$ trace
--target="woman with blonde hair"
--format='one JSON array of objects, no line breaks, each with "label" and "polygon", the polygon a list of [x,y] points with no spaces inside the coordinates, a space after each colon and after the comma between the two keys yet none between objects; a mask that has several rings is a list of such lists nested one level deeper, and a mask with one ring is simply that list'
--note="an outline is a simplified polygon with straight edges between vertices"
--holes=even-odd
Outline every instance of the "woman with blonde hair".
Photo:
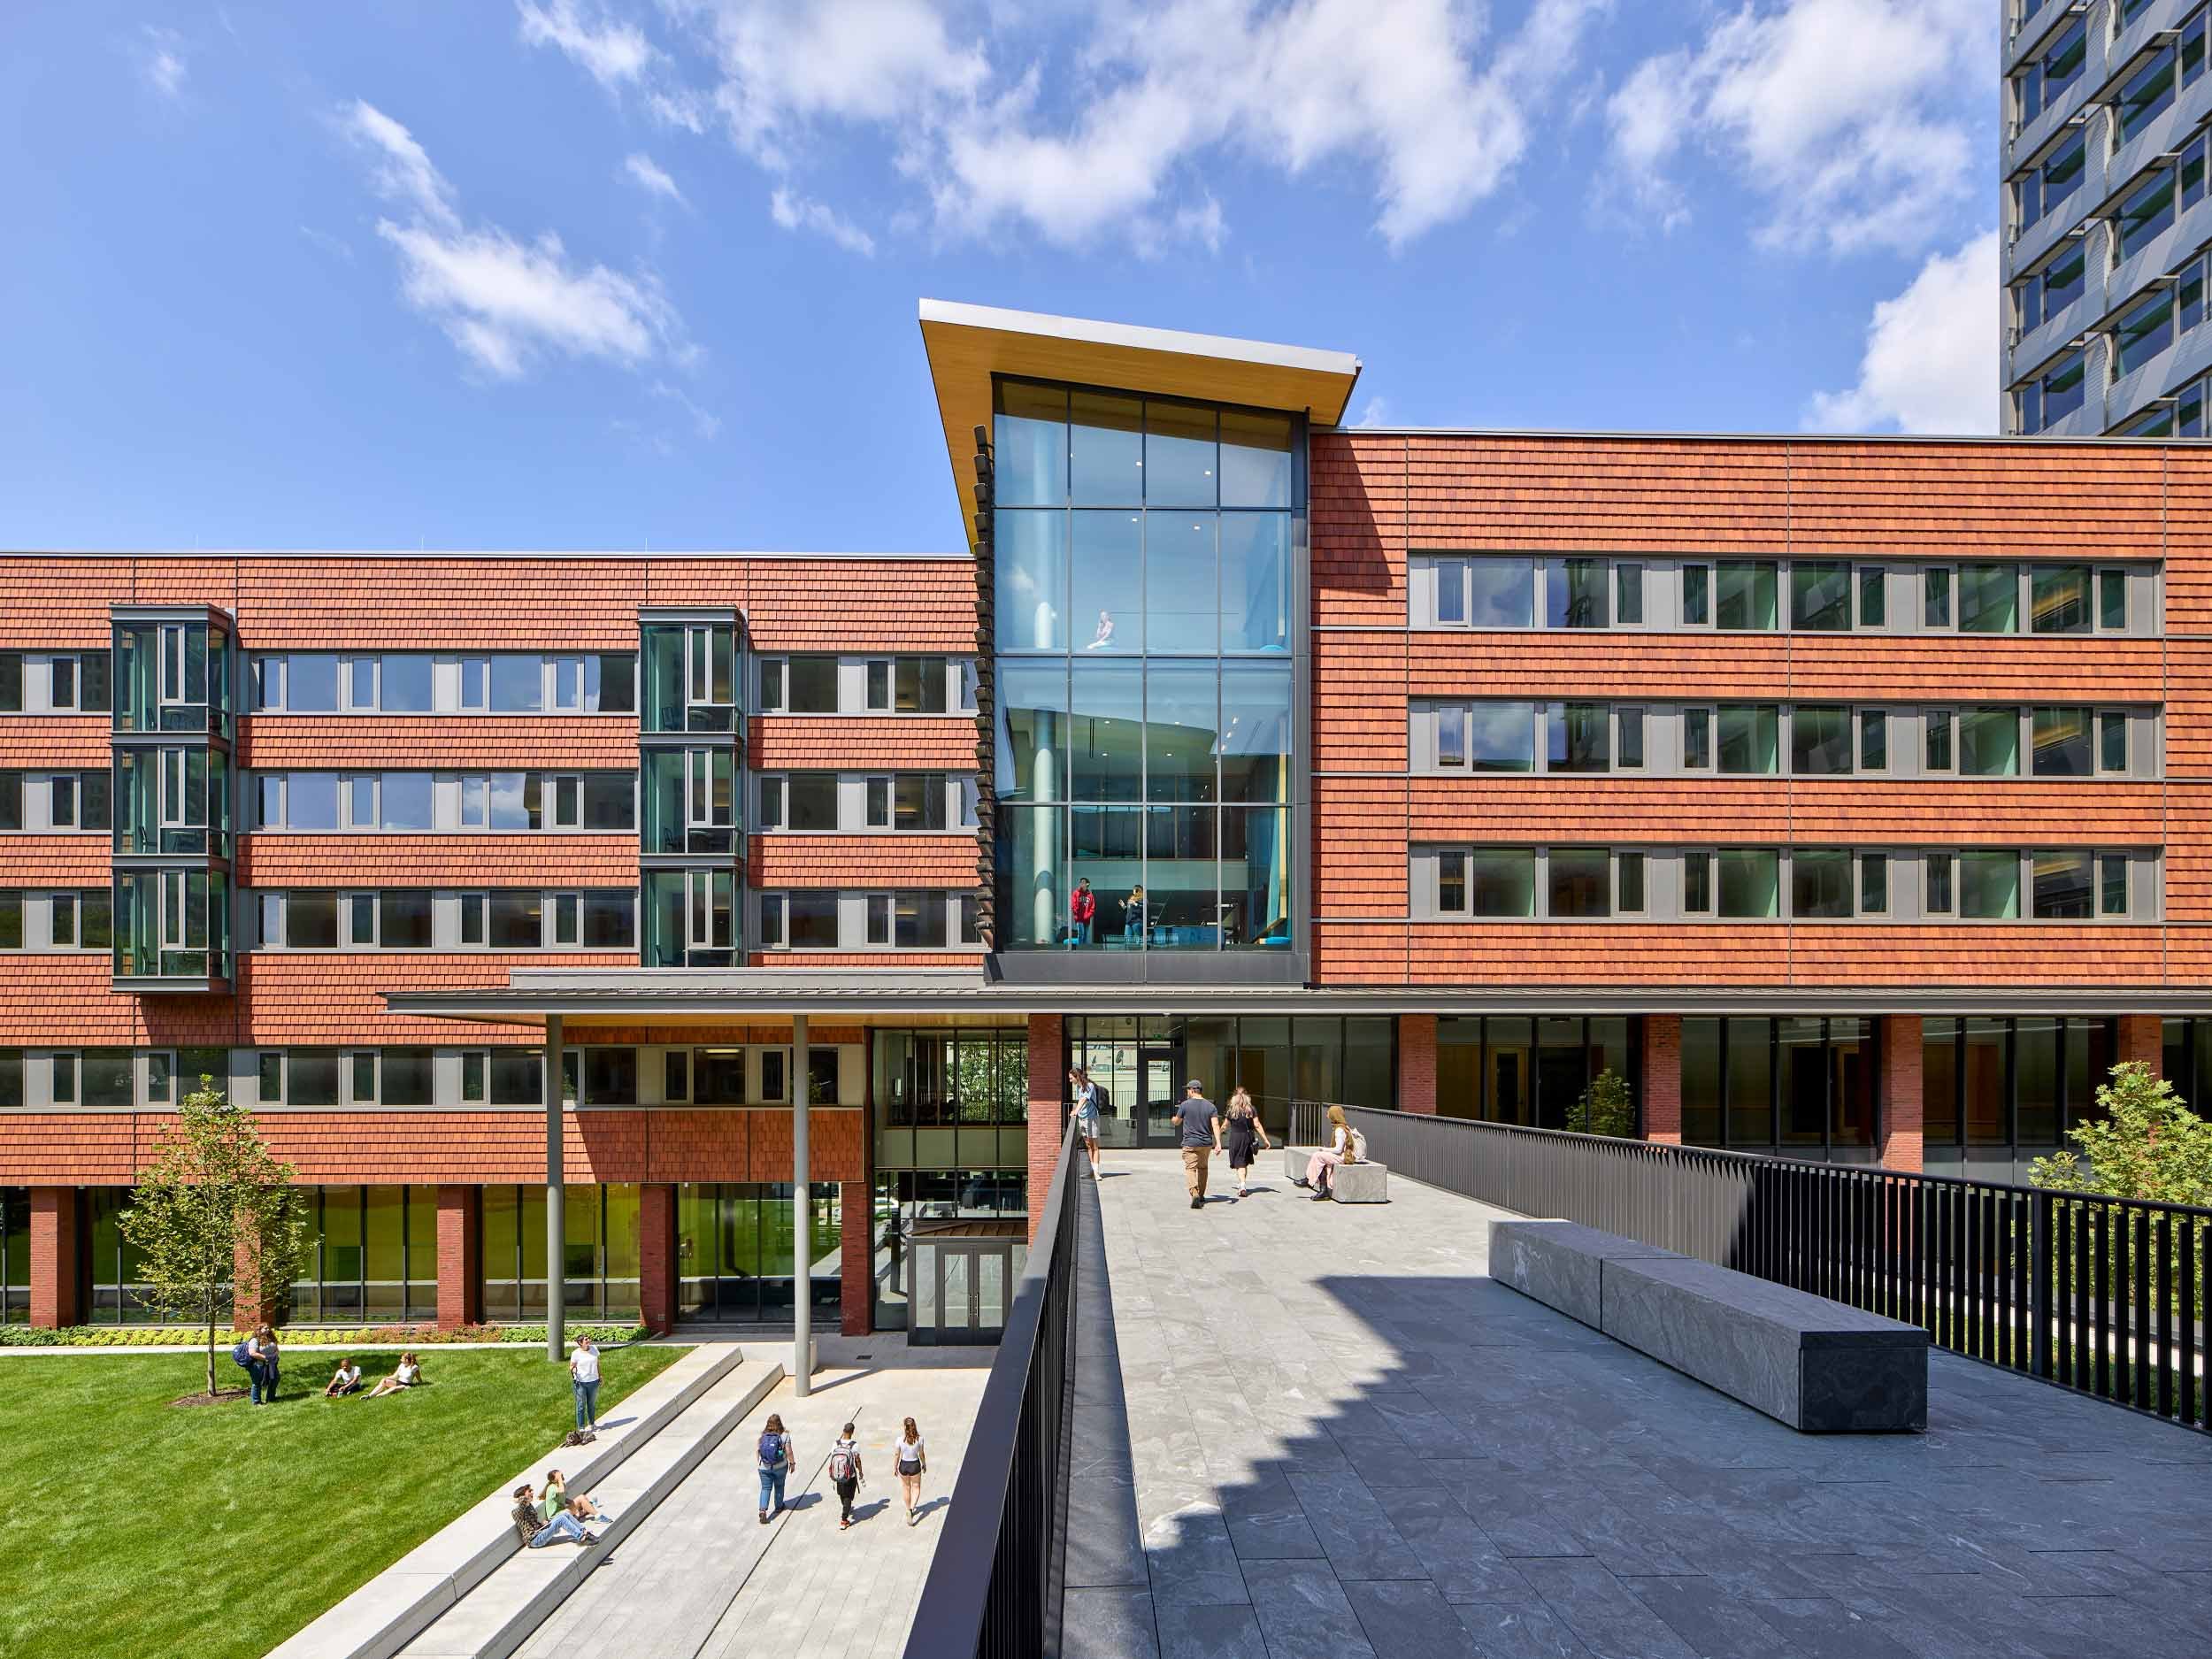
[{"label": "woman with blonde hair", "polygon": [[1227,1106],[1225,1137],[1229,1163],[1236,1176],[1236,1196],[1247,1196],[1248,1171],[1255,1159],[1256,1150],[1271,1150],[1271,1143],[1248,1092],[1241,1085],[1233,1091]]},{"label": "woman with blonde hair", "polygon": [[1304,1184],[1314,1188],[1314,1202],[1327,1202],[1331,1196],[1330,1184],[1333,1171],[1349,1157],[1351,1146],[1349,1129],[1341,1105],[1330,1104],[1326,1114],[1330,1130],[1330,1143],[1316,1152],[1309,1160]]},{"label": "woman with blonde hair", "polygon": [[908,1525],[916,1525],[921,1496],[921,1480],[926,1468],[926,1448],[914,1417],[903,1417],[902,1436],[894,1448],[894,1467],[900,1482]]}]

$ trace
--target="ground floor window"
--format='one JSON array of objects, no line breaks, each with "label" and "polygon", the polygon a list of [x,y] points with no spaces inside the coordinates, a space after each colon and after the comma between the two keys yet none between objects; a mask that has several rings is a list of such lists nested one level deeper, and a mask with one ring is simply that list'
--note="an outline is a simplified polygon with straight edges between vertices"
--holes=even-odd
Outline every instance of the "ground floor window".
[{"label": "ground floor window", "polygon": [[1878,1065],[1874,1020],[1863,1017],[1685,1017],[1680,1054],[1682,1132],[1685,1143],[1814,1153],[1838,1148],[1871,1148],[1877,1136]]},{"label": "ground floor window", "polygon": [[1635,1088],[1639,1073],[1632,1046],[1640,1036],[1640,1023],[1627,1017],[1554,1016],[1441,1017],[1438,1021],[1437,1110],[1440,1115],[1516,1125],[1555,1128],[1565,1126],[1568,1111],[1596,1076],[1609,1069]]},{"label": "ground floor window", "polygon": [[879,1176],[874,1184],[872,1233],[876,1329],[905,1329],[908,1305],[913,1293],[910,1240],[916,1230],[936,1223],[965,1220],[1011,1221],[1027,1217],[1027,1174],[1021,1169],[913,1170]]},{"label": "ground floor window", "polygon": [[[1110,1146],[1164,1141],[1186,1080],[1197,1079],[1216,1103],[1225,1103],[1239,1086],[1248,1091],[1272,1137],[1286,1136],[1293,1101],[1388,1107],[1395,1105],[1395,1022],[1391,1017],[1255,1016],[1219,1018],[1092,1016],[1068,1018],[1069,1064],[1084,1066],[1109,1095],[1101,1124],[1102,1141]],[[1064,1080],[1053,1091],[1065,1099]]]},{"label": "ground floor window", "polygon": [[1026,1122],[1028,1094],[1027,1028],[931,1027],[918,1029],[879,1029],[872,1033],[873,1092],[880,1125],[897,1127],[969,1125],[1018,1125]]},{"label": "ground floor window", "polygon": [[2212,1110],[2212,1020],[2178,1018],[2162,1021],[2163,1049],[2162,1072],[2186,1103],[2201,1117]]},{"label": "ground floor window", "polygon": [[29,1313],[29,1196],[27,1188],[0,1187],[0,1323],[27,1323]]},{"label": "ground floor window", "polygon": [[90,1298],[87,1307],[88,1322],[98,1324],[157,1324],[162,1316],[145,1301],[145,1286],[139,1276],[140,1251],[123,1237],[118,1221],[128,1206],[129,1189],[119,1187],[86,1188],[81,1210],[85,1218]]},{"label": "ground floor window", "polygon": [[[565,1189],[565,1306],[568,1315],[607,1318],[635,1318],[640,1310],[640,1199],[636,1184],[572,1185]],[[546,1193],[541,1186],[489,1186],[482,1189],[482,1264],[483,1316],[487,1322],[544,1319],[546,1313]]]},{"label": "ground floor window", "polygon": [[2094,1093],[2117,1059],[2116,1022],[2109,1018],[1966,1016],[1923,1018],[1921,1024],[1924,1145],[2052,1148],[2060,1143],[2065,1128],[2098,1117]]},{"label": "ground floor window", "polygon": [[304,1276],[294,1285],[289,1317],[295,1323],[389,1323],[434,1320],[437,1314],[437,1188],[428,1186],[330,1186],[301,1189],[306,1201],[308,1229],[316,1242]]},{"label": "ground floor window", "polygon": [[[794,1188],[790,1183],[681,1184],[677,1197],[677,1258],[680,1279],[679,1317],[686,1319],[777,1323],[790,1320],[794,1303]],[[814,1183],[809,1195],[810,1305],[818,1310],[841,1305],[841,1198],[838,1183]]]}]

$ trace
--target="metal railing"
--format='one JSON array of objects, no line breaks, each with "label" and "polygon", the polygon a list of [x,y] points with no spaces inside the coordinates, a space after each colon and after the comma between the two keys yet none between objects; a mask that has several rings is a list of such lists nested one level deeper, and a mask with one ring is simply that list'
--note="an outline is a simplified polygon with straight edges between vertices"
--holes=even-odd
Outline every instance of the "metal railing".
[{"label": "metal railing", "polygon": [[941,1659],[955,1655],[986,1659],[1056,1659],[1061,1647],[1075,1376],[1079,1205],[1074,1187],[1079,1158],[1071,1125],[1064,1141],[1024,1274],[1018,1285],[953,1492],[950,1525],[942,1530],[904,1651],[907,1659]]},{"label": "metal railing", "polygon": [[[1528,1216],[1563,1217],[1921,1326],[1944,1349],[2200,1429],[2212,1429],[2204,1317],[2212,1210],[1870,1167],[1847,1166],[1348,1106],[1345,1118],[1364,1135],[1369,1156],[1401,1176]],[[1321,1144],[1325,1107],[1302,1101],[1293,1113],[1293,1145]]]}]

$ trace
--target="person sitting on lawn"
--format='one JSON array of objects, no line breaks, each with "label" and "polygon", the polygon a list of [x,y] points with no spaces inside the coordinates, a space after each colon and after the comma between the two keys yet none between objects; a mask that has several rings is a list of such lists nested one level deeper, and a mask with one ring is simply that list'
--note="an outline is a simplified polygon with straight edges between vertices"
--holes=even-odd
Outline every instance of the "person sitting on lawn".
[{"label": "person sitting on lawn", "polygon": [[358,1391],[361,1386],[361,1370],[352,1357],[349,1356],[341,1360],[333,1377],[324,1391],[326,1398],[334,1398],[349,1394]]},{"label": "person sitting on lawn", "polygon": [[420,1367],[416,1353],[410,1351],[403,1353],[395,1371],[373,1387],[367,1397],[375,1397],[422,1385]]},{"label": "person sitting on lawn", "polygon": [[572,1541],[585,1545],[595,1544],[599,1540],[587,1530],[572,1511],[565,1510],[549,1520],[542,1517],[533,1489],[526,1482],[514,1489],[515,1505],[511,1516],[523,1548],[536,1548],[558,1541]]}]

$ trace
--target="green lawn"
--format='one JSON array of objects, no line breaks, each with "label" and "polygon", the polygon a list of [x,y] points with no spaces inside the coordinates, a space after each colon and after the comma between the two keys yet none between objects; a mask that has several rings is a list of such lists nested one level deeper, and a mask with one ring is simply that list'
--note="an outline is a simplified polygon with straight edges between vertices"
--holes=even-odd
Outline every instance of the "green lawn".
[{"label": "green lawn", "polygon": [[[0,1361],[0,1655],[178,1655],[192,1659],[255,1659],[550,1448],[573,1424],[566,1371],[534,1352],[423,1350],[424,1388],[394,1396],[326,1401],[319,1394],[336,1356],[288,1356],[284,1394],[275,1405],[169,1406],[171,1399],[204,1386],[204,1355],[27,1356]],[[650,1346],[606,1353],[599,1414],[678,1357],[682,1348]],[[365,1378],[388,1371],[396,1355],[364,1356]],[[219,1371],[225,1386],[244,1376],[223,1353]]]}]

